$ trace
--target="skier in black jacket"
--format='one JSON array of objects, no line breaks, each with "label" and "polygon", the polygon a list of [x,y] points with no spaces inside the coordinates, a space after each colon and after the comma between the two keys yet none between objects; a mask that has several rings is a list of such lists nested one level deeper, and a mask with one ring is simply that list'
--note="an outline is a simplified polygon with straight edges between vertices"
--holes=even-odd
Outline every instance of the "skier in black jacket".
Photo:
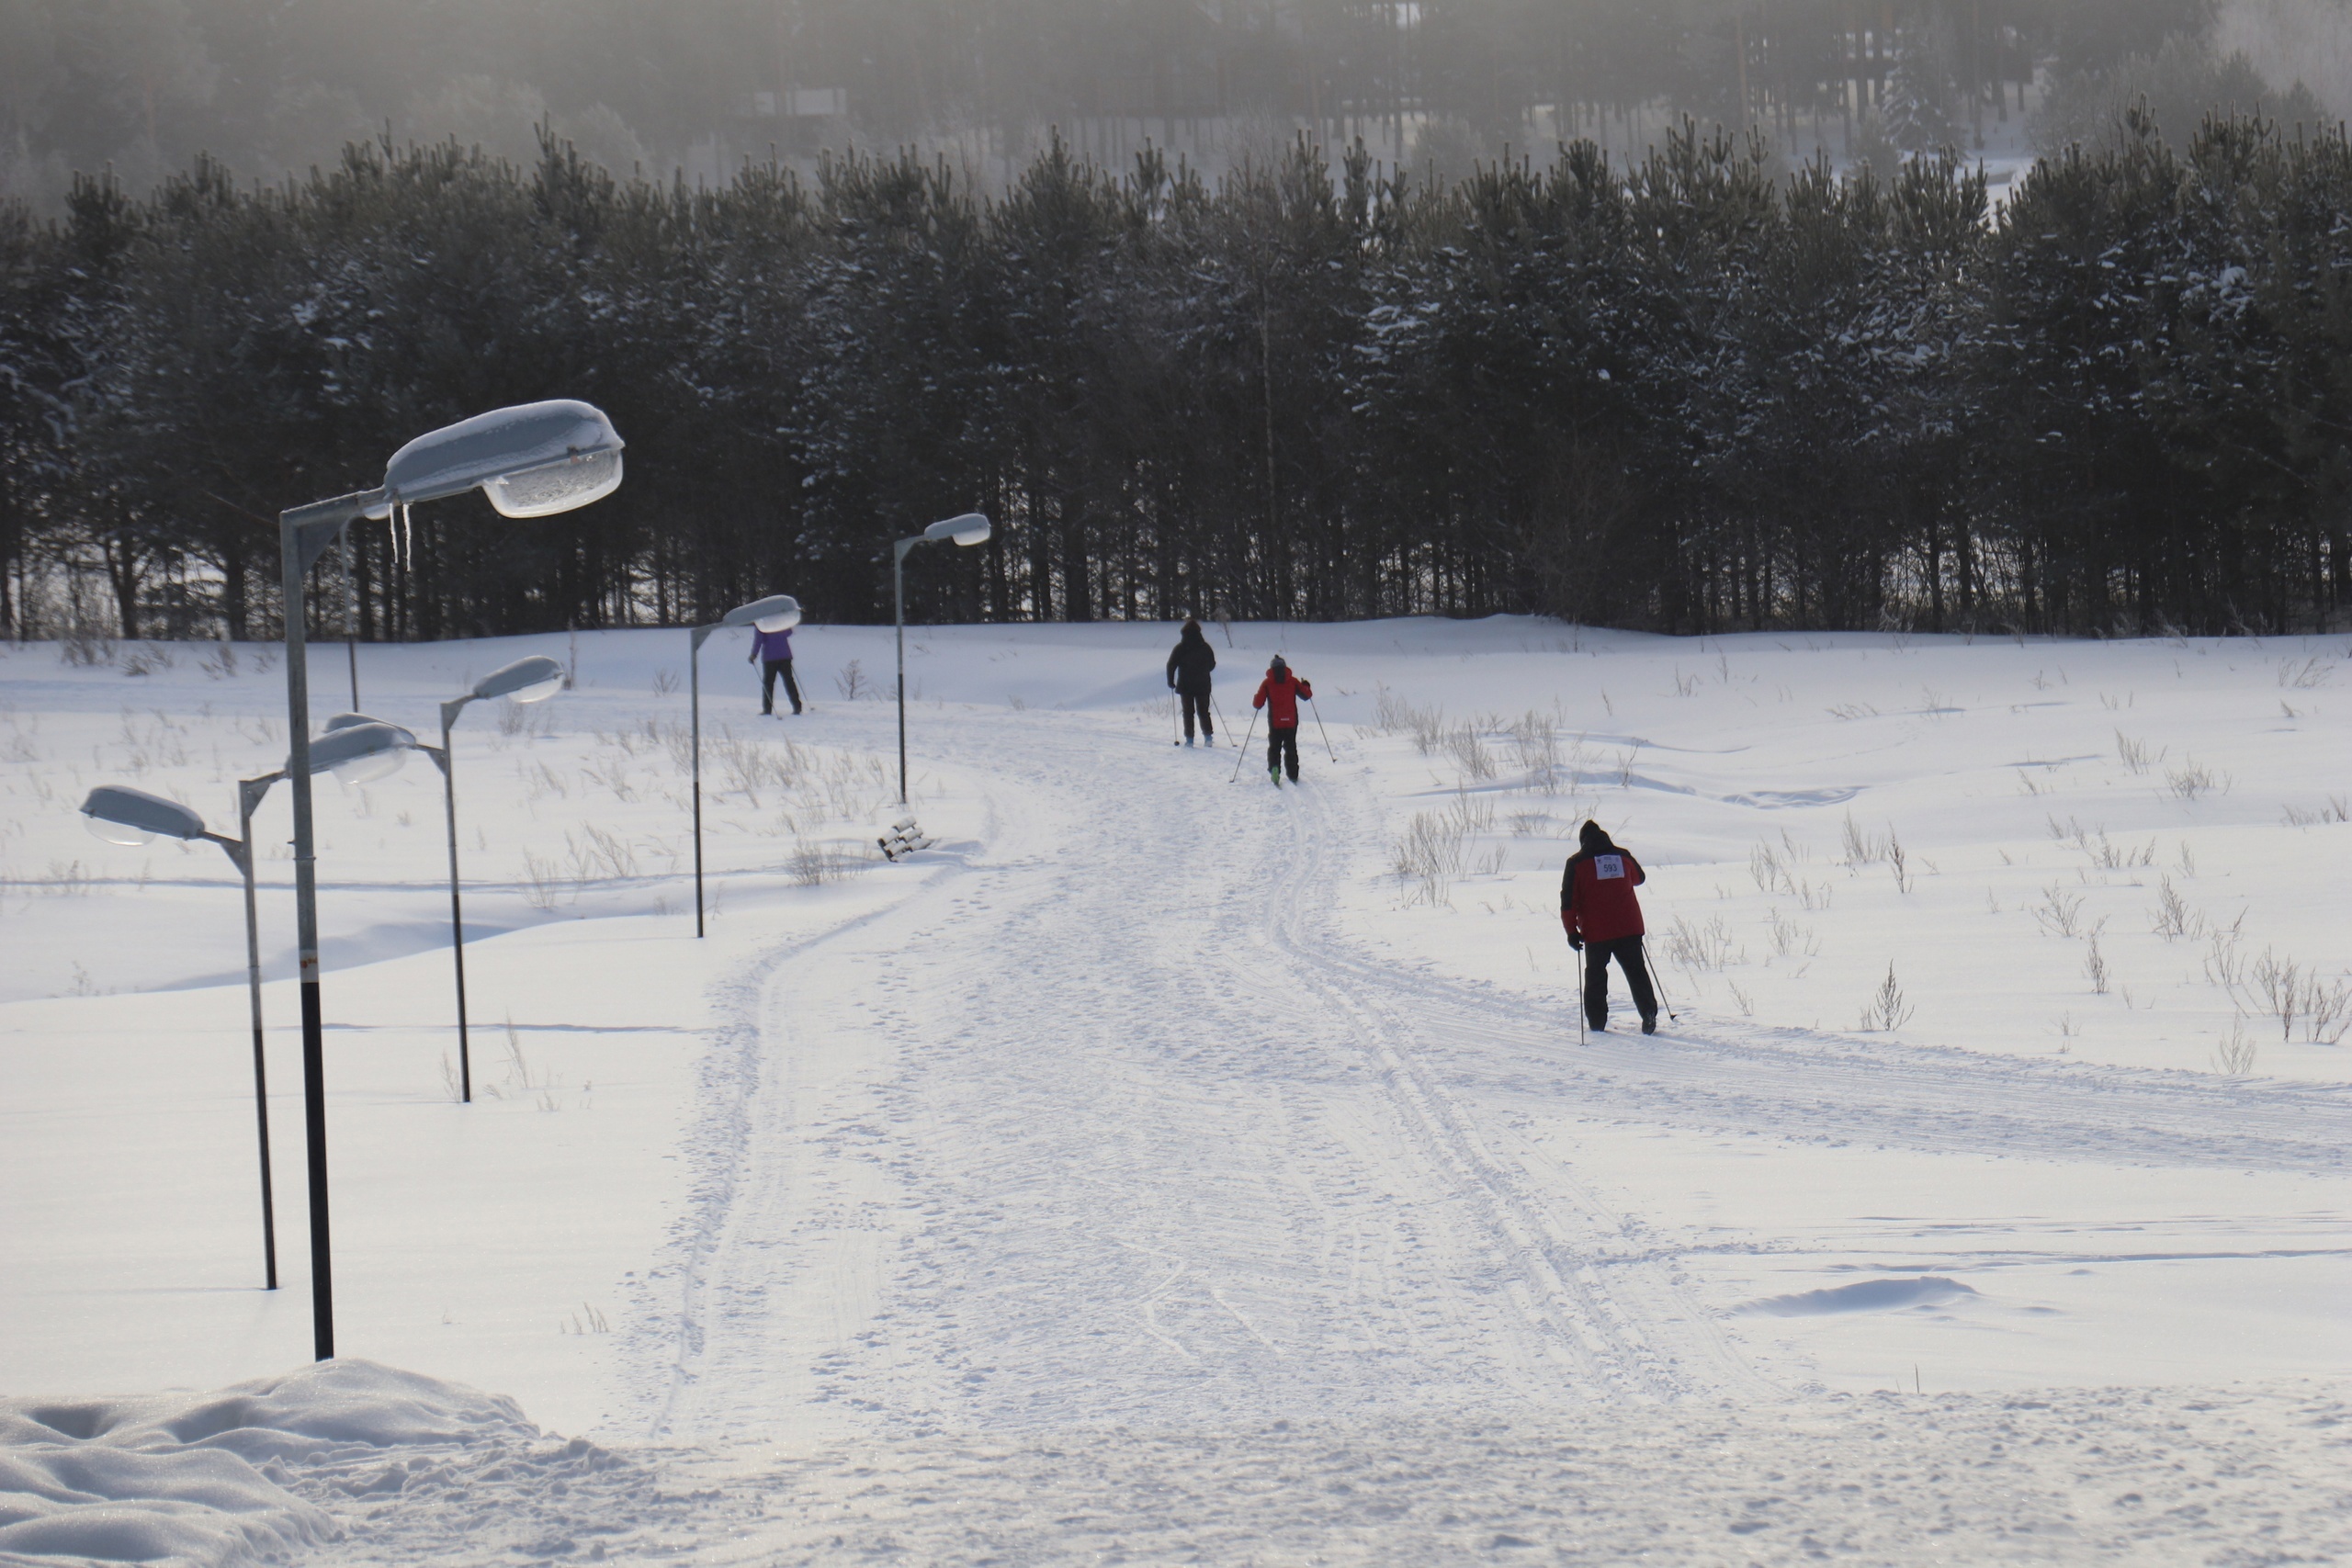
[{"label": "skier in black jacket", "polygon": [[1189,616],[1184,620],[1179,639],[1167,662],[1167,678],[1170,688],[1178,694],[1182,708],[1183,745],[1193,745],[1195,714],[1203,744],[1215,744],[1211,714],[1212,672],[1216,663],[1213,649],[1196,619]]}]

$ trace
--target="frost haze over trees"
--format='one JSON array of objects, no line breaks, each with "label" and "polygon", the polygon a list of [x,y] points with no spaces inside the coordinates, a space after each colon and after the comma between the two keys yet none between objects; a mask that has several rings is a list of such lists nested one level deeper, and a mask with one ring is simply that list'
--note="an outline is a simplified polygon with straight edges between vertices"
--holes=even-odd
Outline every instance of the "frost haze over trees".
[{"label": "frost haze over trees", "polygon": [[[2334,96],[2326,6],[2161,4],[1357,5],[1059,7],[714,4],[682,24],[641,6],[27,4],[0,19],[10,203],[0,207],[0,611],[17,636],[72,626],[261,636],[274,624],[276,511],[368,481],[407,435],[498,402],[563,393],[601,401],[628,436],[633,483],[594,514],[495,540],[427,507],[400,551],[382,527],[357,532],[361,633],[398,638],[698,619],[790,576],[820,618],[888,614],[887,540],[945,510],[979,506],[1001,523],[984,551],[910,562],[910,609],[921,617],[1089,619],[1199,611],[1285,617],[1533,610],[1664,630],[1773,626],[2238,630],[2308,626],[2335,614],[2347,586],[2341,274],[2352,154],[2315,117]],[[2305,59],[2316,73],[2268,99],[2269,76]]]}]

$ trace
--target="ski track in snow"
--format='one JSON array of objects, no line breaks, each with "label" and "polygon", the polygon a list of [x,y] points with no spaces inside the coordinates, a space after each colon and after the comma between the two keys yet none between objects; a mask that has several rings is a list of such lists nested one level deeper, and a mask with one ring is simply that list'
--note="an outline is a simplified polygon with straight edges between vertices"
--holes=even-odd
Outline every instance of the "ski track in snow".
[{"label": "ski track in snow", "polygon": [[1383,839],[1370,786],[1344,769],[1277,794],[1214,753],[1141,784],[1131,736],[1058,716],[954,720],[992,796],[987,847],[890,908],[761,957],[726,985],[693,1150],[700,1176],[670,1265],[645,1282],[630,1333],[648,1443],[616,1461],[573,1461],[554,1498],[528,1465],[486,1465],[356,1527],[335,1562],[491,1562],[582,1555],[706,1562],[1430,1561],[1527,1551],[1566,1561],[1905,1562],[1928,1544],[1957,1561],[2268,1561],[2281,1540],[2321,1557],[2352,1547],[2340,1470],[2352,1408],[2312,1388],[1818,1398],[1770,1384],[1679,1284],[1679,1254],[1515,1132],[1529,1107],[1574,1100],[1590,1115],[1786,1138],[2110,1163],[2339,1170],[2352,1115],[2334,1089],[2034,1062],[1713,1023],[1655,1039],[1604,1034],[1580,1052],[1565,1007],[1371,959],[1340,929],[1335,891]]},{"label": "ski track in snow", "polygon": [[2336,1088],[2053,1063],[1712,1022],[1650,1039],[1614,1032],[1578,1048],[1568,1006],[1375,961],[1337,929],[1337,888],[1384,835],[1361,773],[1326,769],[1301,790],[1227,782],[1230,753],[1185,753],[1156,777],[1136,765],[1148,742],[1070,716],[955,717],[958,754],[989,776],[995,836],[979,862],[942,866],[922,892],[854,925],[769,958],[737,986],[736,1019],[714,1050],[697,1152],[705,1171],[673,1268],[650,1282],[635,1329],[656,1440],[703,1442],[1141,1424],[1177,1428],[1300,1414],[1553,1410],[1582,1404],[1786,1395],[1752,1371],[1677,1281],[1678,1247],[1609,1208],[1513,1128],[1532,1109],[1781,1139],[2120,1165],[2341,1172],[2352,1144],[2352,1096]]},{"label": "ski track in snow", "polygon": [[[866,1414],[886,1429],[1015,1429],[1147,1421],[1187,1426],[1286,1412],[1537,1407],[1593,1399],[1663,1399],[1743,1382],[1743,1373],[1653,1260],[1595,1273],[1595,1262],[1636,1251],[1623,1228],[1554,1169],[1539,1189],[1418,1059],[1410,1012],[1347,987],[1311,934],[1371,811],[1345,784],[1252,799],[1210,754],[1147,799],[1103,811],[1111,767],[1137,743],[1069,723],[967,724],[968,740],[1000,729],[993,789],[1021,797],[1020,834],[907,902],[769,969],[757,1059],[731,1036],[716,1055],[743,1117],[712,1116],[674,1319],[639,1330],[678,1347],[677,1371],[650,1421],[667,1439],[737,1439],[797,1429],[804,1404]],[[926,1039],[915,1020],[957,1021]]]}]

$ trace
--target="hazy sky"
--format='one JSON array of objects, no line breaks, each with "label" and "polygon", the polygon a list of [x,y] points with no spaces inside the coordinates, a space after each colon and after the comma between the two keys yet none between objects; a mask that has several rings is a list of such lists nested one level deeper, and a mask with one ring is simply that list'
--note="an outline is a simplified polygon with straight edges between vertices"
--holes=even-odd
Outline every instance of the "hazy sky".
[{"label": "hazy sky", "polygon": [[[0,0],[0,190],[51,208],[74,170],[108,166],[137,189],[209,151],[243,175],[274,178],[331,160],[351,138],[458,139],[519,160],[531,156],[541,122],[616,172],[722,177],[745,154],[805,159],[824,144],[922,142],[945,147],[983,171],[1006,168],[1055,127],[1095,156],[1121,159],[1147,134],[1209,164],[1309,124],[1331,139],[1362,134],[1385,155],[1460,160],[1581,133],[1637,148],[1676,112],[1771,126],[1793,153],[1821,143],[1842,156],[1903,59],[1940,136],[1999,130],[1993,94],[2007,111],[2045,82],[2179,30],[2246,55],[2275,87],[2301,78],[2334,113],[2352,106],[2352,0]],[[1843,19],[1857,13],[1894,17],[1897,38],[1844,34]],[[1870,56],[1841,84],[1830,61],[1848,49]]]}]

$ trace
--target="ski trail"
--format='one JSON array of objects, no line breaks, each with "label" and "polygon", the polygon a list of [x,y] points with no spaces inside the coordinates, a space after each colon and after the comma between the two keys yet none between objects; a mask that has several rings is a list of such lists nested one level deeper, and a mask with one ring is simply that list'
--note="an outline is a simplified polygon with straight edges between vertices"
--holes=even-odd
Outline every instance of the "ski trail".
[{"label": "ski trail", "polygon": [[1948,1154],[1998,1155],[2071,1162],[2340,1173],[2352,1166],[2352,1087],[2105,1066],[2051,1057],[2018,1057],[1694,1016],[1656,1037],[1605,1032],[1577,1047],[1572,995],[1546,1002],[1489,985],[1380,964],[1325,928],[1307,937],[1317,959],[1349,988],[1377,985],[1398,1007],[1450,1019],[1443,1068],[1466,1090],[1509,1102],[1552,1104],[1567,1095],[1590,1114],[1682,1128]]},{"label": "ski trail", "polygon": [[1221,1421],[1281,1414],[1548,1407],[1568,1402],[1669,1399],[1747,1377],[1613,1216],[1458,1103],[1418,1055],[1444,1020],[1336,975],[1303,934],[1348,870],[1342,845],[1376,832],[1369,795],[1227,788],[1224,771],[1142,769],[1134,739],[1061,716],[962,721],[959,753],[1020,826],[967,869],[768,967],[756,1050],[729,1035],[737,1117],[714,1122],[732,1168],[698,1193],[673,1320],[662,1330],[677,1370],[650,1425],[671,1438]]},{"label": "ski trail", "polygon": [[1349,939],[1338,911],[1385,839],[1370,784],[1346,769],[1317,772],[1304,790],[1225,784],[1229,760],[1166,749],[1083,717],[1040,715],[939,716],[962,767],[988,781],[993,841],[886,910],[764,961],[737,985],[707,1073],[702,1180],[639,1338],[650,1428],[673,1439],[1217,1423],[1310,1411],[1326,1416],[1681,1401],[1774,1393],[1680,1285],[1679,1247],[1603,1201],[1553,1139],[1541,1150],[1518,1127],[1558,1111],[1781,1139],[2127,1165],[2341,1171],[2352,1142],[2352,1092],[2059,1064],[1697,1020],[1657,1038],[1605,1033],[1579,1051],[1566,998],[1554,1003],[1376,959]]}]

